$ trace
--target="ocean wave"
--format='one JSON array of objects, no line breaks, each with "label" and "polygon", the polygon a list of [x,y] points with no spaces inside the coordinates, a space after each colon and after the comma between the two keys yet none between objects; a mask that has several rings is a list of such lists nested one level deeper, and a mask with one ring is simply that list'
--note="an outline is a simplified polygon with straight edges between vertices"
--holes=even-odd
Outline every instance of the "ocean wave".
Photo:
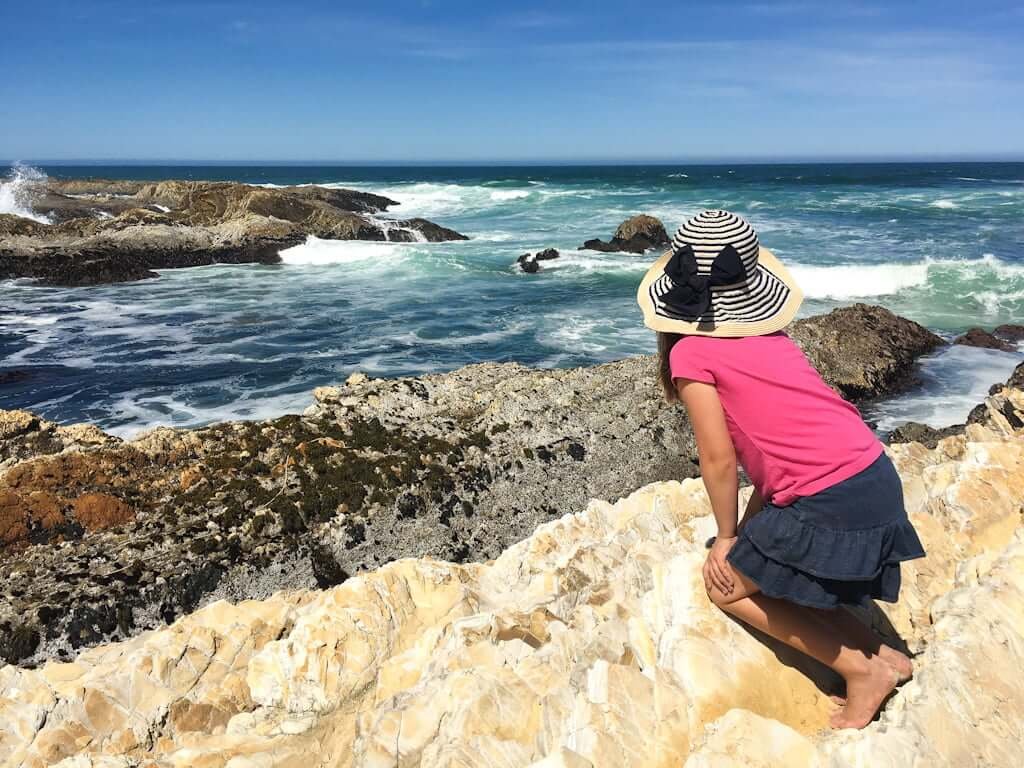
[{"label": "ocean wave", "polygon": [[807,298],[842,300],[891,295],[907,288],[924,285],[928,278],[928,266],[925,262],[917,264],[851,265],[826,266],[797,264],[787,265]]},{"label": "ocean wave", "polygon": [[392,265],[408,256],[413,248],[418,244],[366,241],[328,240],[310,236],[306,242],[280,251],[279,254],[284,264],[318,266],[337,264],[358,263],[370,261],[375,265],[387,264]]},{"label": "ocean wave", "polygon": [[1020,354],[958,345],[951,345],[920,361],[919,371],[920,385],[910,392],[884,401],[869,408],[866,415],[877,422],[879,430],[890,430],[907,421],[914,421],[938,428],[965,421],[972,408],[984,399],[992,383],[1006,380],[1020,361]]},{"label": "ocean wave", "polygon": [[31,199],[35,186],[49,177],[39,169],[16,162],[12,166],[8,174],[0,184],[0,214],[10,214],[46,224],[52,223],[50,218],[33,212],[31,208]]},{"label": "ocean wave", "polygon": [[[558,258],[540,262],[542,271],[550,271],[554,272],[565,271],[593,273],[591,272],[644,272],[654,260],[652,257],[622,253],[605,253],[594,251],[569,251],[561,254]],[[518,264],[512,264],[511,268],[520,273]]]},{"label": "ocean wave", "polygon": [[[839,300],[891,296],[906,290],[928,286],[936,289],[947,287],[938,283],[960,283],[969,294],[979,298],[982,303],[993,301],[990,295],[997,281],[1001,282],[1004,290],[997,294],[999,303],[1012,300],[1016,294],[1005,281],[1020,281],[1024,291],[1024,266],[1004,262],[991,253],[976,259],[950,260],[928,259],[912,263],[823,265],[792,263],[787,264],[807,298]],[[964,283],[976,281],[985,287],[981,290],[973,289]]]}]

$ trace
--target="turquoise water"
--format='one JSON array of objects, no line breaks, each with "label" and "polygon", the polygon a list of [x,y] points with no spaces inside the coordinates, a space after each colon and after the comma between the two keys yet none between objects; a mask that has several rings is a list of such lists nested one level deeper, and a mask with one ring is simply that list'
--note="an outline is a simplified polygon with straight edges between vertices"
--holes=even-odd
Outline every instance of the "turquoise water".
[{"label": "turquoise water", "polygon": [[[270,185],[317,183],[379,192],[401,202],[387,216],[424,216],[471,236],[468,242],[429,244],[356,243],[314,240],[283,252],[282,266],[219,266],[164,272],[157,281],[77,289],[44,288],[25,281],[0,283],[0,407],[30,409],[61,422],[88,420],[125,435],[155,424],[189,425],[227,418],[255,418],[302,410],[311,402],[311,388],[340,381],[357,369],[374,376],[420,374],[491,359],[552,368],[590,364],[654,350],[654,333],[642,326],[634,292],[647,265],[658,255],[604,254],[575,250],[585,239],[610,236],[620,221],[639,212],[656,215],[670,231],[701,208],[726,208],[749,218],[767,246],[790,265],[807,296],[802,316],[855,301],[877,302],[949,336],[972,325],[1024,322],[1024,164],[945,164],[420,168],[102,166],[42,168],[52,176],[227,179]],[[917,417],[939,425],[961,419],[992,382],[1005,376],[1021,355],[955,349],[925,363],[923,389],[876,411],[882,424]],[[550,246],[563,253],[532,276],[518,271],[516,256]]]}]

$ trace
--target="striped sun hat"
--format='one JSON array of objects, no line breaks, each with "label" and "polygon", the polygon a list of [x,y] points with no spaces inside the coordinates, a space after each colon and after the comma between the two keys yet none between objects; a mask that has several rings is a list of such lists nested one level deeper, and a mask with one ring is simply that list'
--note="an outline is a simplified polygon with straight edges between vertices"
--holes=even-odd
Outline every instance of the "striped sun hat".
[{"label": "striped sun hat", "polygon": [[740,216],[724,210],[706,210],[687,220],[672,237],[672,249],[661,256],[646,272],[636,293],[646,327],[659,331],[725,337],[761,335],[782,329],[793,319],[803,299],[803,294],[788,271],[769,250],[760,245],[757,234],[750,224]]}]

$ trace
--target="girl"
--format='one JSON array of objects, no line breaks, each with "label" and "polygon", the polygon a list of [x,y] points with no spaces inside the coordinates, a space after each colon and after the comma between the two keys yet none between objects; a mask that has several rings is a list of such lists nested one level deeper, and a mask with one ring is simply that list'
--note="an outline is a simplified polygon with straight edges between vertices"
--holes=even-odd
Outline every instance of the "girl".
[{"label": "girl", "polygon": [[[673,236],[672,249],[651,265],[636,294],[647,326],[658,332],[661,383],[667,400],[684,402],[694,430],[702,473],[719,529],[702,570],[709,598],[726,612],[830,666],[847,681],[846,705],[831,717],[832,726],[860,728],[869,723],[895,686],[912,675],[912,662],[839,605],[898,599],[901,561],[925,556],[920,540],[905,512],[900,478],[882,446],[855,408],[840,397],[823,381],[794,342],[781,330],[795,315],[803,297],[789,273],[771,252],[760,246],[756,233],[747,221],[725,210],[707,210],[687,220]],[[738,523],[738,464],[742,465],[755,487],[742,521]]]}]

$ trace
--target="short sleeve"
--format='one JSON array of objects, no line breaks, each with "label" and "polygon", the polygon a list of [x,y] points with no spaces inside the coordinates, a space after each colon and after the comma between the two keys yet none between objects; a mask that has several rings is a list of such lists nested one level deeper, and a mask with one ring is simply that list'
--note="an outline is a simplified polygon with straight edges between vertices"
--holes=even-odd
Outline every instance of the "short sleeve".
[{"label": "short sleeve", "polygon": [[677,378],[684,378],[710,384],[716,384],[715,377],[699,344],[699,337],[684,337],[673,345],[669,353],[669,369],[673,381]]}]

